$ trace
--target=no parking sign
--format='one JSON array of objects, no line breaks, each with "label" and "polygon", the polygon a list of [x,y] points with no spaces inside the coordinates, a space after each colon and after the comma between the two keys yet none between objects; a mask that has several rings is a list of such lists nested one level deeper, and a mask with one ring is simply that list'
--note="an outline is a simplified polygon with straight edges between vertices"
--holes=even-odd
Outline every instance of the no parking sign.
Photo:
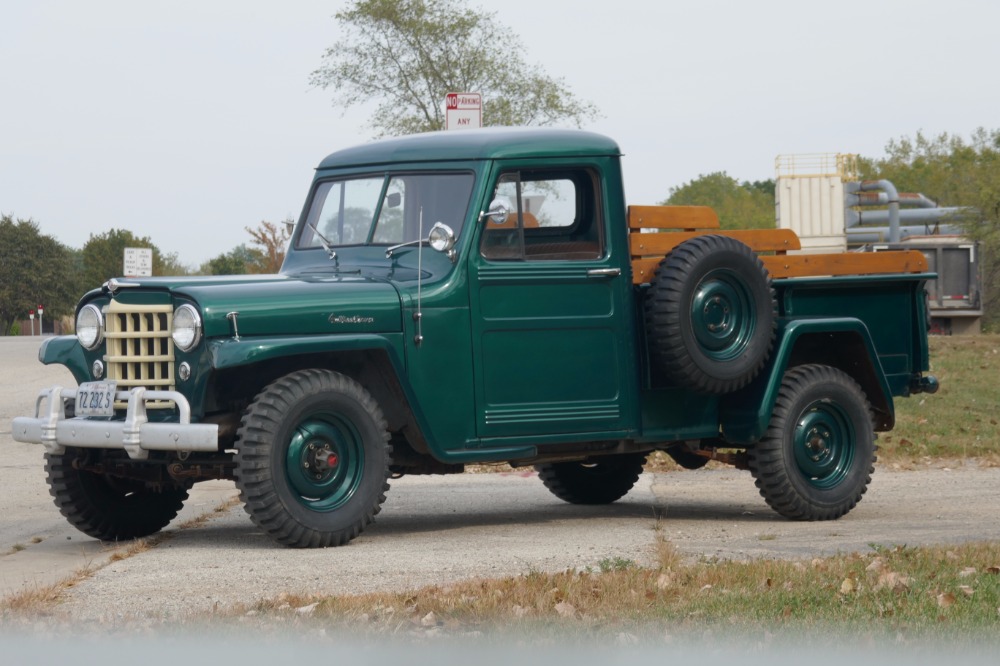
[{"label": "no parking sign", "polygon": [[446,98],[446,130],[463,129],[476,129],[482,127],[482,97],[480,93],[447,93]]}]

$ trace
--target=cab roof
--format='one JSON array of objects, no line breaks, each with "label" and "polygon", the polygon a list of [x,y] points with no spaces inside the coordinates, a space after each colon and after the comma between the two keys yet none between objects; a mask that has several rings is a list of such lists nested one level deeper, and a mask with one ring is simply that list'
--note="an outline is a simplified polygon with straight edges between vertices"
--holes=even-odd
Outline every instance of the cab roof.
[{"label": "cab roof", "polygon": [[380,140],[334,152],[323,159],[318,168],[323,169],[400,163],[513,158],[603,156],[617,156],[621,154],[619,147],[612,139],[599,134],[577,130],[536,128],[490,128],[475,130],[441,131]]}]

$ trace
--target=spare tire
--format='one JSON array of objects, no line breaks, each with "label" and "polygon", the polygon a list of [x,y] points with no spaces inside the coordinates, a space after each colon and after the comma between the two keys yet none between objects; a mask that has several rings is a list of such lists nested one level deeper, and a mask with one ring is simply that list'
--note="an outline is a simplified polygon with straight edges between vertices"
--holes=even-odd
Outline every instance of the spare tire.
[{"label": "spare tire", "polygon": [[682,242],[668,254],[657,269],[645,301],[647,339],[651,360],[677,385],[704,394],[725,394],[746,386],[756,377],[770,356],[775,334],[777,304],[769,275],[762,262],[748,246],[732,238],[719,235],[704,235]]}]

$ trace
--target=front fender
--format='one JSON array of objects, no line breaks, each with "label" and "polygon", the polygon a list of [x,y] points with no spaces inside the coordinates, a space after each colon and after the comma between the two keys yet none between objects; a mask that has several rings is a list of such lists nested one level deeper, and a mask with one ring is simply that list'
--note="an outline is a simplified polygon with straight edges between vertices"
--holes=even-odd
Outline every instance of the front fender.
[{"label": "front fender", "polygon": [[385,351],[399,377],[405,377],[402,334],[377,335],[376,334],[346,335],[260,337],[237,339],[231,338],[211,340],[208,345],[211,366],[217,371],[295,355],[358,351],[377,349]]},{"label": "front fender", "polygon": [[783,320],[779,323],[775,348],[771,358],[758,377],[747,387],[723,398],[720,404],[720,419],[723,436],[727,442],[748,445],[760,440],[766,430],[775,406],[785,372],[792,366],[807,363],[823,363],[843,370],[860,384],[872,405],[875,429],[879,431],[891,430],[894,424],[894,410],[891,390],[868,328],[862,321],[852,318]]},{"label": "front fender", "polygon": [[91,380],[90,365],[86,357],[85,352],[75,335],[64,335],[44,339],[39,347],[38,360],[44,364],[61,364],[67,367],[73,375],[78,384]]}]

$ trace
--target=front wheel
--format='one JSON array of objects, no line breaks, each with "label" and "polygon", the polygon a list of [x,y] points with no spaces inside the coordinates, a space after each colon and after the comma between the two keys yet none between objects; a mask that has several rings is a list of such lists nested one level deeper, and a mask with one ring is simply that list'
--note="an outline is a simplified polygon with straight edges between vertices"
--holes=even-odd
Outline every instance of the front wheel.
[{"label": "front wheel", "polygon": [[562,462],[536,465],[535,468],[544,484],[554,495],[567,502],[577,504],[595,505],[612,503],[627,494],[638,480],[646,460],[646,454],[628,454],[623,455],[600,457],[591,462]]},{"label": "front wheel", "polygon": [[78,461],[84,460],[86,456],[79,448],[66,447],[64,453],[58,454],[45,453],[45,466],[50,493],[63,516],[75,527],[85,534],[103,541],[114,541],[134,539],[151,535],[161,530],[175,517],[188,497],[188,489],[182,486],[167,486],[158,489],[143,482],[93,472],[82,468]]},{"label": "front wheel", "polygon": [[278,542],[295,547],[341,546],[357,536],[378,514],[388,489],[390,453],[386,420],[375,400],[357,381],[329,370],[309,369],[291,373],[264,388],[249,407],[238,430],[235,478],[246,510],[254,522]]},{"label": "front wheel", "polygon": [[861,387],[847,374],[835,368],[821,365],[803,365],[789,370],[784,376],[769,426],[763,439],[748,451],[748,464],[762,496],[773,509],[787,518],[799,520],[829,520],[838,518],[853,509],[866,491],[874,470],[875,450],[871,407]]}]

